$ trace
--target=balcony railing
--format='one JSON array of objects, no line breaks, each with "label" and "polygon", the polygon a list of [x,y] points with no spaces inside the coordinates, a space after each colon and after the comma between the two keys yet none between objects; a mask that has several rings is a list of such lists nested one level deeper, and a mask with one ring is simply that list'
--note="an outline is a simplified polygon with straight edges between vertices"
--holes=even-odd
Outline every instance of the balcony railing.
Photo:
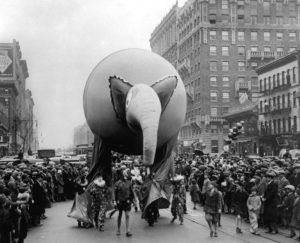
[{"label": "balcony railing", "polygon": [[271,108],[265,107],[266,108],[258,113],[263,114],[271,114],[273,115],[278,113],[282,113],[287,114],[285,113],[290,113],[292,108],[291,109],[291,104],[287,105],[289,106],[283,107],[269,107]]},{"label": "balcony railing", "polygon": [[286,83],[282,85],[274,87],[271,89],[264,90],[259,93],[262,93],[264,95],[268,95],[272,94],[276,92],[283,91],[289,89],[291,87],[291,83],[289,82],[287,83]]},{"label": "balcony railing", "polygon": [[285,55],[285,52],[281,51],[280,52],[264,51],[253,51],[249,50],[247,54],[247,59],[273,59],[281,57]]}]

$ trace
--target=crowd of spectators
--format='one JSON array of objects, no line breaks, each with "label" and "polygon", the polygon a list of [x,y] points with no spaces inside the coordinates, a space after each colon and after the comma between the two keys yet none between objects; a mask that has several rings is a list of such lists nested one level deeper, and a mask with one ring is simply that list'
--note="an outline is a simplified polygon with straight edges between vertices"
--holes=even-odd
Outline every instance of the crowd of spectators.
[{"label": "crowd of spectators", "polygon": [[13,242],[22,243],[26,237],[29,227],[42,226],[41,220],[47,219],[46,212],[46,208],[50,208],[52,203],[69,199],[73,199],[76,191],[76,181],[81,176],[87,174],[88,168],[83,165],[75,165],[68,163],[56,163],[46,160],[40,164],[32,164],[23,159],[17,163],[9,162],[4,168],[0,168],[0,243],[9,243]]},{"label": "crowd of spectators", "polygon": [[[267,229],[267,233],[278,234],[278,226],[285,228],[290,230],[290,237],[294,238],[300,229],[300,162],[296,160],[292,160],[290,156],[281,159],[268,157],[259,159],[250,159],[238,157],[218,158],[213,158],[209,156],[198,156],[185,154],[176,158],[176,164],[175,173],[185,176],[186,188],[190,191],[195,210],[197,205],[204,206],[206,198],[207,192],[211,189],[211,185],[217,189],[222,197],[220,201],[222,212],[226,214],[235,214],[237,218],[236,232],[241,234],[241,218],[250,223],[255,228],[250,228],[251,233],[258,234],[258,227]],[[257,213],[257,227],[250,221],[256,216],[251,213]],[[219,227],[222,220],[218,219]],[[298,235],[298,240],[300,240],[300,236]]]}]

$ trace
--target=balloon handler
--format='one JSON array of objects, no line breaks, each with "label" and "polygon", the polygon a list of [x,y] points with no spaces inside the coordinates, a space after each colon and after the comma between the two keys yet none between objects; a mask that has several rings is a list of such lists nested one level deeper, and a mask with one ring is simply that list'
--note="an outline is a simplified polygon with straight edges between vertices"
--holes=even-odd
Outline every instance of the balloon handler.
[{"label": "balloon handler", "polygon": [[111,151],[129,155],[143,155],[143,165],[147,167],[148,175],[154,175],[148,180],[147,188],[143,202],[143,215],[154,202],[157,209],[168,208],[170,204],[171,188],[169,178],[173,176],[174,160],[172,154],[180,129],[184,122],[186,110],[186,91],[179,75],[173,65],[157,54],[141,49],[126,49],[114,53],[103,59],[94,69],[90,75],[86,84],[83,96],[83,104],[86,120],[95,137],[92,163],[87,177],[90,183],[98,172],[102,175],[108,186],[112,186],[112,168]]}]

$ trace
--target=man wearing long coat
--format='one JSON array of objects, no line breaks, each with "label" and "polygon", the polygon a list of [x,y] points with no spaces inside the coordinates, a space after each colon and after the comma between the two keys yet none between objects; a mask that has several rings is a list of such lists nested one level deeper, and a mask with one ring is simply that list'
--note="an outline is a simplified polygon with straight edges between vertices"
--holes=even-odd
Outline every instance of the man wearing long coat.
[{"label": "man wearing long coat", "polygon": [[274,177],[277,175],[273,172],[268,172],[266,175],[267,180],[268,184],[264,195],[264,204],[265,208],[264,213],[264,222],[268,228],[268,229],[267,233],[271,233],[274,231],[275,235],[276,234],[278,233],[277,224],[277,220],[278,210],[277,206],[278,202],[278,185],[275,181],[274,183]]}]

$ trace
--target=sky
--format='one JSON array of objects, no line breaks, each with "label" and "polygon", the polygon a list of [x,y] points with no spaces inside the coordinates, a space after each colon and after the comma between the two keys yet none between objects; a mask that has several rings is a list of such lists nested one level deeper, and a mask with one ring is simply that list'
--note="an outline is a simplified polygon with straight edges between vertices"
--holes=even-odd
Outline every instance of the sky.
[{"label": "sky", "polygon": [[[176,2],[176,0],[58,0],[0,0],[1,11],[0,18],[0,43],[10,43],[15,39],[20,43],[22,58],[26,60],[29,72],[29,77],[26,81],[27,88],[32,91],[34,102],[34,113],[38,121],[39,140],[41,148],[59,148],[68,147],[73,144],[73,133],[76,126],[84,124],[85,120],[83,109],[83,90],[88,77],[94,67],[106,56],[116,51],[127,48],[141,48],[151,50],[149,41],[151,33]],[[178,1],[181,7],[185,1]]]}]

